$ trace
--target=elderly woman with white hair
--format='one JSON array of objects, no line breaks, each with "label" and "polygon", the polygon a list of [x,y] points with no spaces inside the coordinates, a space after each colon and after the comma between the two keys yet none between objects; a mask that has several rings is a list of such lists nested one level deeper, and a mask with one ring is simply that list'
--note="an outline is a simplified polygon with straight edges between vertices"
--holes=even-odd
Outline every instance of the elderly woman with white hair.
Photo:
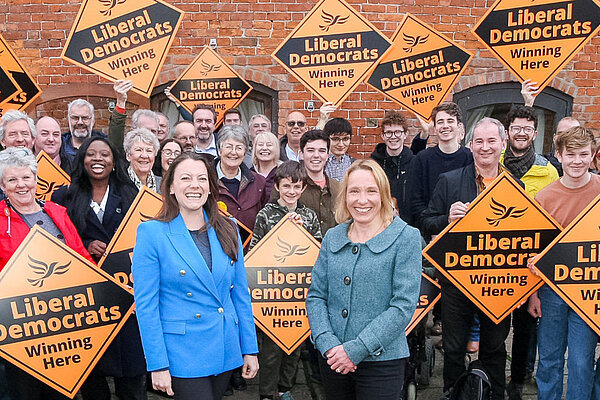
[{"label": "elderly woman with white hair", "polygon": [[141,189],[143,185],[160,194],[160,184],[161,178],[152,172],[153,165],[160,146],[156,135],[147,129],[141,128],[131,130],[125,136],[123,144],[127,160],[130,164],[127,170],[130,178],[137,188]]},{"label": "elderly woman with white hair", "polygon": [[[38,226],[92,262],[90,255],[84,246],[76,228],[69,217],[65,208],[50,201],[43,202],[36,200],[37,164],[35,157],[30,150],[23,148],[10,147],[0,152],[0,186],[6,195],[6,199],[0,201],[0,270],[4,267],[25,238],[33,226]],[[68,399],[55,390],[13,365],[6,363],[6,374],[9,393],[13,399],[49,400]],[[0,374],[4,375],[2,369],[0,364]]]},{"label": "elderly woman with white hair", "polygon": [[220,156],[214,160],[219,181],[219,200],[225,204],[228,212],[247,227],[253,227],[258,211],[264,206],[268,199],[265,188],[266,182],[264,177],[248,169],[243,162],[246,151],[249,145],[249,138],[242,126],[225,126],[219,134],[217,145]]}]

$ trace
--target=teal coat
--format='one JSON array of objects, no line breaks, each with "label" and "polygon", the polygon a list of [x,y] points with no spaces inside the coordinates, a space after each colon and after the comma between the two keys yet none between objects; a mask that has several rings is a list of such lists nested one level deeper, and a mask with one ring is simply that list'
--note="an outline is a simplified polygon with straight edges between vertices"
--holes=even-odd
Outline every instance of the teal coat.
[{"label": "teal coat", "polygon": [[258,354],[258,348],[241,243],[237,261],[231,260],[223,250],[213,228],[207,229],[211,248],[212,269],[211,273],[180,215],[170,222],[150,221],[141,223],[138,228],[136,245],[133,252],[132,267],[137,316],[148,370],[153,371],[168,368],[172,376],[182,378],[204,377],[218,374],[242,366],[242,354]]},{"label": "teal coat", "polygon": [[352,243],[347,236],[349,223],[343,223],[329,230],[323,241],[319,256],[312,272],[312,282],[306,301],[312,339],[317,349],[324,355],[326,351],[341,344],[354,364],[364,361],[383,361],[409,357],[409,351],[404,330],[410,321],[418,301],[422,260],[421,255],[421,238],[418,230],[409,226],[397,216],[384,231],[365,243]]}]

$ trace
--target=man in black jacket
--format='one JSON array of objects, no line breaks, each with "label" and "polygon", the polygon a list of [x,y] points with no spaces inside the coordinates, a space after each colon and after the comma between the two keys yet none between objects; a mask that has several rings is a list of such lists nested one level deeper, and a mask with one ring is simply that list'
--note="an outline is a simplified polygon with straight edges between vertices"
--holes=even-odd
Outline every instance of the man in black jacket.
[{"label": "man in black jacket", "polygon": [[[444,359],[443,375],[445,392],[449,390],[465,369],[465,355],[471,329],[474,313],[478,314],[481,328],[480,335],[482,345],[479,352],[479,358],[489,375],[492,386],[492,399],[504,399],[506,351],[505,343],[510,327],[510,316],[497,325],[492,321],[448,280],[441,278],[443,308],[442,313]],[[423,213],[422,217],[424,233],[437,236],[449,223],[464,216],[470,204],[499,174],[503,170],[499,161],[502,151],[506,145],[506,132],[501,122],[491,118],[484,118],[475,125],[471,147],[473,153],[474,163],[459,169],[444,173],[440,176],[427,209]]]},{"label": "man in black jacket", "polygon": [[371,156],[384,170],[390,183],[391,193],[393,197],[397,200],[398,211],[401,218],[409,224],[412,222],[409,204],[409,194],[406,188],[407,184],[408,172],[409,165],[413,157],[412,151],[404,145],[407,135],[407,124],[405,118],[398,112],[392,111],[385,116],[381,123],[383,143],[377,144]]}]

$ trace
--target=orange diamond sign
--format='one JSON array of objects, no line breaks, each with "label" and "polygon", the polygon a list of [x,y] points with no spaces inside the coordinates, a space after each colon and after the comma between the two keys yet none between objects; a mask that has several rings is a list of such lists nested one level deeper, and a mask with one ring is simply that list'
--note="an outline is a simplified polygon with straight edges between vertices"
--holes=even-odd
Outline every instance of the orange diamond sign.
[{"label": "orange diamond sign", "polygon": [[252,301],[253,312],[256,324],[263,331],[289,355],[311,334],[305,304],[306,294],[311,283],[312,271],[320,250],[320,244],[310,233],[287,218],[283,218],[245,257],[245,263]]},{"label": "orange diamond sign", "polygon": [[59,166],[55,162],[47,153],[42,150],[37,157],[38,168],[36,197],[41,200],[47,201],[51,199],[52,194],[61,187],[71,183],[70,176]]},{"label": "orange diamond sign", "polygon": [[600,222],[600,196],[597,196],[572,222],[534,261],[535,266],[542,274],[543,280],[593,329],[600,335],[600,253],[599,248]]},{"label": "orange diamond sign", "polygon": [[158,194],[144,186],[137,195],[106,249],[106,255],[101,258],[98,264],[100,268],[110,274],[120,283],[129,287],[133,287],[133,280],[131,274],[131,259],[136,241],[137,229],[140,223],[151,219],[155,217],[161,209],[163,202],[163,198]]},{"label": "orange diamond sign", "polygon": [[392,48],[383,56],[367,81],[369,85],[419,116],[426,121],[430,119],[432,110],[446,98],[473,56],[465,49],[447,38],[411,14],[407,14],[397,29],[392,39]]},{"label": "orange diamond sign", "polygon": [[422,273],[420,288],[419,299],[416,309],[410,322],[405,330],[407,335],[413,330],[428,313],[432,309],[435,304],[441,297],[440,285],[426,274]]},{"label": "orange diamond sign", "polygon": [[207,45],[176,81],[172,84],[171,92],[179,103],[191,113],[196,105],[201,103],[213,105],[217,113],[217,126],[222,122],[225,111],[231,108],[235,108],[252,91],[252,86],[246,81],[212,49]]},{"label": "orange diamond sign", "polygon": [[104,272],[41,228],[35,226],[0,273],[0,356],[67,396],[73,398],[102,355],[133,311],[133,296]]},{"label": "orange diamond sign", "polygon": [[[16,109],[23,110],[29,106],[42,92],[33,78],[26,70],[12,49],[0,34],[0,70],[3,70],[0,74],[0,117],[6,109]],[[10,86],[9,82],[16,86],[16,91]],[[6,79],[2,76],[5,74],[9,75]]]},{"label": "orange diamond sign", "polygon": [[61,57],[87,70],[95,73],[111,81],[120,80],[132,80],[133,90],[149,98],[183,16],[183,12],[161,0],[84,0],[77,16],[62,53]]},{"label": "orange diamond sign", "polygon": [[391,42],[364,17],[343,0],[321,0],[309,13],[275,51],[272,55],[280,64],[324,102],[331,102],[338,105],[362,82],[374,65],[390,46]]},{"label": "orange diamond sign", "polygon": [[494,323],[499,323],[543,284],[540,278],[532,274],[527,267],[527,260],[537,255],[560,233],[561,226],[534,201],[508,173],[504,172],[472,202],[466,215],[450,224],[424,249],[423,254],[443,275],[484,312]]},{"label": "orange diamond sign", "polygon": [[540,90],[544,88],[600,29],[600,3],[595,0],[579,0],[575,1],[547,0],[528,1],[518,0],[497,0],[471,31],[521,82],[528,79],[538,83]]}]

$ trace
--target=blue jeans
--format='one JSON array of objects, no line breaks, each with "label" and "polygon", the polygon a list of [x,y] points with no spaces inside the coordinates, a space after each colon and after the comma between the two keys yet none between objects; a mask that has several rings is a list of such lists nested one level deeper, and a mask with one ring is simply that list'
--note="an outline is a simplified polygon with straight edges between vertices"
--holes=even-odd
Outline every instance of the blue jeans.
[{"label": "blue jeans", "polygon": [[563,389],[564,357],[568,346],[569,352],[567,364],[568,368],[568,374],[566,400],[590,399],[594,382],[594,364],[595,348],[599,337],[549,286],[545,285],[537,291],[541,302],[542,315],[538,328],[538,345],[539,359],[537,375],[538,395],[538,400],[561,400]]}]

